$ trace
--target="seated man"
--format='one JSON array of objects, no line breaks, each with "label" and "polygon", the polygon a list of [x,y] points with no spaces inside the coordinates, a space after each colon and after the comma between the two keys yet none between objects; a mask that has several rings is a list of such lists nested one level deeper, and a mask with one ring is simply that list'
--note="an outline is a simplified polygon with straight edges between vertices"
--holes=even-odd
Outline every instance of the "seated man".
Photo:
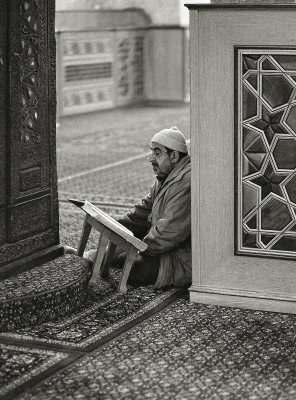
[{"label": "seated man", "polygon": [[[151,141],[151,153],[148,158],[156,175],[156,179],[149,192],[143,199],[141,203],[136,205],[133,210],[122,217],[118,221],[130,230],[140,239],[148,245],[147,250],[138,255],[130,273],[128,283],[147,284],[154,284],[155,289],[167,286],[189,286],[191,282],[192,263],[191,258],[191,166],[185,138],[176,126],[161,130],[155,134]],[[114,262],[123,265],[126,255],[125,253],[117,254]],[[84,256],[92,261],[97,251],[89,251]]]},{"label": "seated man", "polygon": [[143,198],[142,203],[135,206],[133,210],[122,217],[118,221],[132,231],[135,235],[148,245],[147,250],[138,257],[130,273],[130,281],[135,281],[143,283],[155,283],[156,288],[172,285],[177,286],[188,286],[191,282],[191,166],[184,135],[175,127],[162,130],[154,135],[151,141],[151,153],[148,158],[156,175],[156,180],[149,193]]}]

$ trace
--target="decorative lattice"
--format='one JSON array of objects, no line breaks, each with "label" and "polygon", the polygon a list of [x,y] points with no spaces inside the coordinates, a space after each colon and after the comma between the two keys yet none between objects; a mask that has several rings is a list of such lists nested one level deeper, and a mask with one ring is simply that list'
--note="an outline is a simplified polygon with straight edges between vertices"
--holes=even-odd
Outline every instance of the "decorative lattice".
[{"label": "decorative lattice", "polygon": [[238,81],[237,90],[238,96],[237,129],[236,133],[237,145],[237,177],[238,191],[237,202],[238,206],[237,231],[237,252],[245,254],[251,253],[259,255],[291,257],[296,257],[296,50],[282,49],[239,49],[238,54]]}]

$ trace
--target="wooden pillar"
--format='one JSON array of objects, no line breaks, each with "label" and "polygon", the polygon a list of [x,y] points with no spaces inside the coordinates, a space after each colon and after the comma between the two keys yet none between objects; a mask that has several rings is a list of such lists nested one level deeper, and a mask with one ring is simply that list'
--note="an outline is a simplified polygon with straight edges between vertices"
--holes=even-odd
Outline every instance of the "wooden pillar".
[{"label": "wooden pillar", "polygon": [[193,284],[190,289],[191,301],[275,311],[296,313],[296,124],[296,35],[295,31],[296,11],[295,4],[238,4],[218,2],[210,5],[190,5],[191,123],[192,189]]},{"label": "wooden pillar", "polygon": [[10,271],[32,266],[38,262],[54,257],[59,250],[57,180],[56,167],[55,119],[56,109],[55,80],[55,42],[54,31],[55,9],[54,1],[37,0],[0,0],[0,167],[0,276]]}]

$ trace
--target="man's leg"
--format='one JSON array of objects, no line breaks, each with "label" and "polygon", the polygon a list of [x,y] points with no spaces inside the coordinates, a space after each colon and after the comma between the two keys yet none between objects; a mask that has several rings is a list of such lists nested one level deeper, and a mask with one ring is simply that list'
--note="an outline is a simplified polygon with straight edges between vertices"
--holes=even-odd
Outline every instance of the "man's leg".
[{"label": "man's leg", "polygon": [[142,256],[140,260],[136,260],[132,267],[128,282],[132,284],[153,284],[156,282],[158,275],[160,263],[160,257]]},{"label": "man's leg", "polygon": [[[156,282],[158,274],[160,261],[159,257],[141,256],[141,258],[136,260],[133,265],[128,279],[128,283],[136,285],[139,284],[145,285],[149,284],[153,284]],[[126,252],[122,252],[117,259],[119,267],[123,267],[127,254]]]}]

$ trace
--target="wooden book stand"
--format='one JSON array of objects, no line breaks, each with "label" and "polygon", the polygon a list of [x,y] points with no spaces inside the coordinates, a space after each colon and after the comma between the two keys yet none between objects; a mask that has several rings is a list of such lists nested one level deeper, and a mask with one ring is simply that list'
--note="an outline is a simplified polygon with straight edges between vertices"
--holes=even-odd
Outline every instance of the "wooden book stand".
[{"label": "wooden book stand", "polygon": [[69,199],[69,201],[82,209],[86,213],[79,245],[77,250],[77,254],[82,257],[92,228],[93,227],[100,232],[100,236],[92,274],[89,283],[90,286],[95,286],[99,274],[102,276],[106,275],[110,266],[117,246],[127,252],[127,256],[122,273],[118,288],[120,292],[126,293],[127,289],[127,281],[133,264],[136,258],[138,251],[143,252],[149,246],[134,236],[132,232],[119,223],[117,221],[94,205],[86,200],[84,201]]}]

